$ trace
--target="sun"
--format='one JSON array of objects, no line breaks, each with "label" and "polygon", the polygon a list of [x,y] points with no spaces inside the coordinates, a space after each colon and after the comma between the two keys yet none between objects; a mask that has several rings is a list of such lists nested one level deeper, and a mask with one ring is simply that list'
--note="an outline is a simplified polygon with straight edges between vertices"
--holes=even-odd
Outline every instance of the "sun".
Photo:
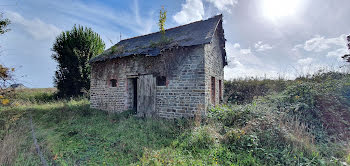
[{"label": "sun", "polygon": [[283,18],[295,16],[300,8],[302,0],[262,0],[261,3],[262,1],[261,7],[262,5],[262,12],[264,17],[271,20],[276,21]]}]

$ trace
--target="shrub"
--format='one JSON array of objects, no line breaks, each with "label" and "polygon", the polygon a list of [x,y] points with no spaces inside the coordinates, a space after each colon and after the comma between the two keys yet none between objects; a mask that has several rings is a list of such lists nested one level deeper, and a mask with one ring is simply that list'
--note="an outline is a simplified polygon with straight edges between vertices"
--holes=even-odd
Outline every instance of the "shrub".
[{"label": "shrub", "polygon": [[180,148],[193,153],[199,153],[200,151],[207,150],[213,147],[215,143],[219,136],[219,134],[212,128],[208,126],[203,126],[205,127],[199,127],[194,129],[194,131],[190,133],[186,133],[182,135],[182,138],[175,143],[175,147],[179,142],[179,146]]},{"label": "shrub", "polygon": [[305,109],[311,108],[314,106],[315,100],[314,102],[316,93],[313,88],[314,84],[311,83],[298,81],[297,83],[291,86],[287,87],[288,88],[284,91],[284,95],[286,95],[285,101],[292,104],[298,103],[302,104],[306,107],[308,107]]},{"label": "shrub", "polygon": [[260,96],[264,96],[273,92],[280,92],[284,90],[286,86],[288,81],[285,80],[281,78],[276,80],[264,79],[261,80],[257,78],[250,78],[246,79],[237,79],[229,81],[224,81],[225,87],[225,94],[224,92],[225,97],[225,101],[229,103],[243,104],[252,102],[256,97]]},{"label": "shrub", "polygon": [[57,100],[57,98],[55,94],[56,90],[55,88],[39,88],[37,89],[27,89],[19,90],[15,91],[14,95],[12,98],[12,100],[16,103],[22,104],[33,103],[42,103],[51,102]]},{"label": "shrub", "polygon": [[226,144],[232,145],[237,143],[245,133],[243,130],[237,129],[231,129],[224,135],[223,140],[223,142]]},{"label": "shrub", "polygon": [[218,121],[224,124],[224,126],[228,126],[233,127],[233,126],[240,127],[244,126],[253,116],[259,116],[252,113],[252,105],[248,105],[240,106],[236,105],[234,106],[226,106],[216,107],[209,110],[209,118],[215,121]]}]

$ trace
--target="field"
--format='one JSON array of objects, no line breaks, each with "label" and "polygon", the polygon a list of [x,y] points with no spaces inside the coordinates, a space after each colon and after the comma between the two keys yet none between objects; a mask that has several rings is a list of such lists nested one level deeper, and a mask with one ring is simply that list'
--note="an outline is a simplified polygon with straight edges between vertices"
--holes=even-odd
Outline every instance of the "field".
[{"label": "field", "polygon": [[[40,165],[41,161],[33,140],[33,131],[43,156],[49,165],[341,165],[350,164],[350,75],[330,72],[317,74],[311,77],[301,77],[292,81],[282,80],[261,80],[257,79],[235,80],[225,82],[225,98],[228,104],[209,109],[207,119],[173,120],[136,118],[128,112],[117,114],[111,114],[98,110],[90,109],[88,99],[82,97],[73,99],[57,100],[54,94],[56,89],[32,89],[19,91],[8,99],[11,103],[0,107],[0,165]],[[31,119],[34,131],[31,127]]]}]

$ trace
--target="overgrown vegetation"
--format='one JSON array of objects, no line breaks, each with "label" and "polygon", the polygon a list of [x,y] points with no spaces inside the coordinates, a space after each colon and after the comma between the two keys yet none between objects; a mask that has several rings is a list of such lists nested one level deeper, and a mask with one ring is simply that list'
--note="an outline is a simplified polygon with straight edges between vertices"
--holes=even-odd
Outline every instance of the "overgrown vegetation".
[{"label": "overgrown vegetation", "polygon": [[236,79],[228,81],[225,81],[224,84],[225,90],[224,88],[225,99],[224,97],[225,102],[232,104],[243,104],[252,102],[256,97],[260,96],[264,96],[273,92],[278,93],[283,91],[289,83],[290,81],[285,80],[281,78],[280,78],[276,80],[266,79],[251,78],[247,78],[245,79]]},{"label": "overgrown vegetation", "polygon": [[151,41],[149,47],[154,48],[158,48],[162,49],[163,48],[172,42],[174,40],[171,38],[169,38],[165,36],[164,36],[158,41]]},{"label": "overgrown vegetation", "polygon": [[[199,124],[190,120],[139,119],[126,112],[119,114],[109,114],[105,112],[89,108],[89,103],[87,99],[54,100],[49,96],[43,98],[30,96],[34,91],[30,93],[23,91],[16,100],[21,101],[21,105],[14,105],[0,108],[0,141],[0,164],[33,165],[40,165],[40,160],[33,147],[30,128],[28,128],[29,114],[32,114],[38,140],[47,161],[54,165],[342,165],[346,162],[350,162],[350,148],[349,144],[350,128],[350,75],[333,72],[318,74],[308,78],[299,78],[293,81],[275,80],[238,80],[227,82],[225,88],[235,88],[234,94],[242,94],[239,98],[228,97],[232,104],[212,108],[209,112],[208,117]],[[52,93],[42,89],[36,96],[46,96],[39,93]],[[243,94],[253,92],[254,96]]]},{"label": "overgrown vegetation", "polygon": [[159,15],[159,19],[158,23],[159,29],[163,36],[165,35],[165,24],[167,16],[167,12],[164,8],[163,6],[162,9],[160,11]]},{"label": "overgrown vegetation", "polygon": [[113,46],[109,49],[108,49],[101,54],[103,56],[110,56],[112,54],[121,54],[125,52],[125,50],[123,46],[118,44],[117,44]]}]

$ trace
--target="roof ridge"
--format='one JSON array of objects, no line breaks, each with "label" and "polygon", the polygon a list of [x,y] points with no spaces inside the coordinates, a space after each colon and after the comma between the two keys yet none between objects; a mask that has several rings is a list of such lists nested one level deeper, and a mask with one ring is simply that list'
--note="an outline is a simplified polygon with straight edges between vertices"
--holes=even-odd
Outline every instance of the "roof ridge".
[{"label": "roof ridge", "polygon": [[220,23],[221,20],[222,22],[222,14],[216,16],[221,16],[220,20],[218,21],[214,29],[214,33],[212,34],[211,38],[213,38],[218,27]]},{"label": "roof ridge", "polygon": [[[222,20],[222,14],[218,14],[220,15],[216,15],[205,20],[200,20],[196,21],[186,24],[181,25],[166,29],[165,31],[171,30],[177,28],[181,27],[186,26],[200,22],[209,21],[207,20],[213,19],[217,17],[221,17]],[[158,32],[154,32],[146,34],[133,37],[125,39],[122,40],[115,44],[116,45],[121,42],[124,41],[132,39],[141,37],[151,35],[158,33],[160,33],[160,31],[156,31]],[[216,27],[215,28],[216,30]]]},{"label": "roof ridge", "polygon": [[[159,31],[122,40],[117,43],[110,48],[106,50],[101,54],[91,59],[90,63],[99,61],[103,61],[109,59],[113,59],[119,57],[123,57],[131,55],[143,54],[147,54],[151,56],[155,56],[159,55],[161,50],[158,47],[166,48],[164,47],[167,46],[172,47],[171,43],[181,47],[200,45],[211,43],[220,22],[222,22],[223,15],[219,14],[209,18],[205,20],[201,20],[178,26],[166,29],[166,36],[172,39],[169,43],[151,43],[155,40],[160,40],[161,36]],[[114,52],[119,50],[115,48],[112,48],[116,46],[123,46],[122,52]]]}]

